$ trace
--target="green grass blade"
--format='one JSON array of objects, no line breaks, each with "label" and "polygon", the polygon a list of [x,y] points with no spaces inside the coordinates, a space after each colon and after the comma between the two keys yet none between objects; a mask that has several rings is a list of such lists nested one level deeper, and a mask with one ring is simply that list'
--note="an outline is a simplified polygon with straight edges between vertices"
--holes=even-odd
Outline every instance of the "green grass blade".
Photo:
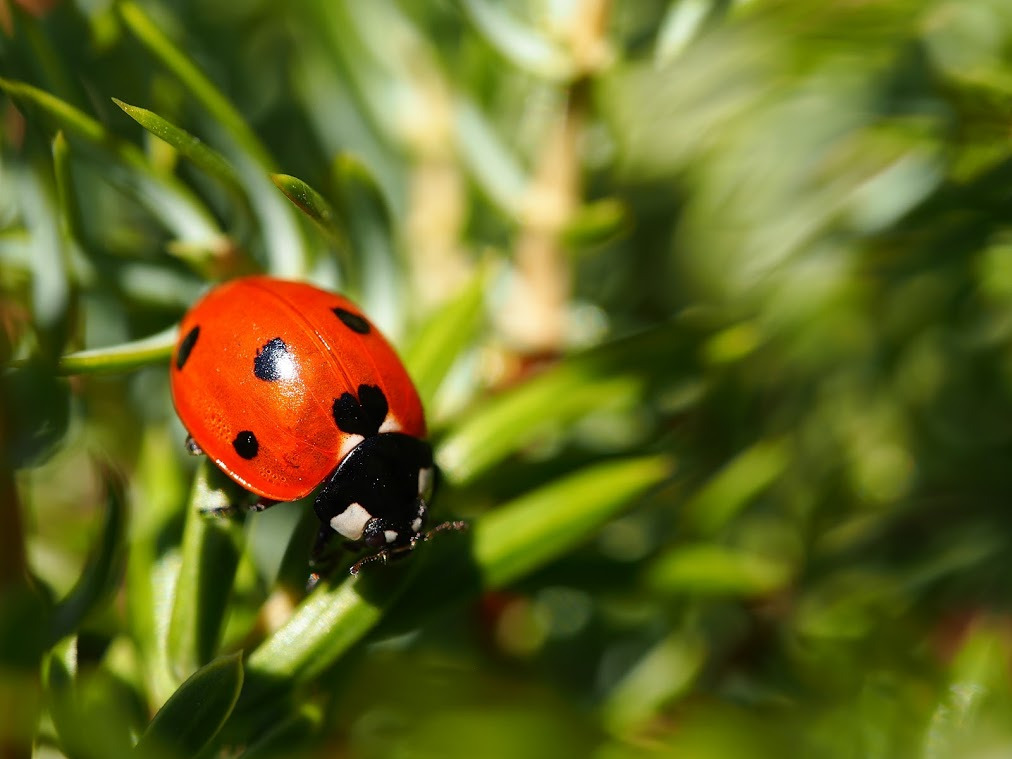
[{"label": "green grass blade", "polygon": [[[83,225],[80,210],[74,190],[70,164],[70,147],[62,129],[55,136],[52,143],[52,150],[58,197],[61,215],[65,230],[70,239],[83,247]],[[67,266],[68,274],[72,275],[72,268]]]},{"label": "green grass blade", "polygon": [[738,455],[718,472],[686,503],[684,511],[685,519],[699,534],[713,535],[736,515],[757,495],[777,480],[790,463],[789,449],[783,440],[768,440],[757,443]]},{"label": "green grass blade", "polygon": [[323,716],[319,707],[313,704],[302,704],[296,713],[275,723],[241,754],[237,759],[274,759],[291,755],[293,746],[305,742],[308,736],[312,736],[320,727]]},{"label": "green grass blade", "polygon": [[243,695],[243,703],[248,708],[259,706],[275,692],[293,684],[305,682],[325,670],[372,629],[386,610],[406,588],[417,566],[413,564],[382,572],[364,572],[358,577],[340,575],[322,583],[297,609],[286,623],[250,653],[248,662],[249,684]]},{"label": "green grass blade", "polygon": [[433,400],[440,386],[456,360],[470,347],[483,325],[484,295],[488,279],[487,272],[479,272],[458,295],[440,307],[413,334],[412,340],[401,354],[426,408],[431,408]]},{"label": "green grass blade", "polygon": [[78,581],[68,595],[56,605],[53,616],[53,629],[49,639],[54,643],[77,629],[82,620],[102,603],[110,598],[117,588],[121,571],[123,545],[127,519],[127,505],[123,484],[112,472],[107,470],[104,479],[107,492],[105,519],[99,540],[86,563]]},{"label": "green grass blade", "polygon": [[647,573],[648,583],[658,591],[675,595],[700,597],[709,596],[750,597],[765,595],[782,587],[791,576],[791,568],[787,561],[717,544],[703,543],[680,546],[664,554],[653,563]]},{"label": "green grass blade", "polygon": [[354,255],[351,261],[346,263],[350,284],[363,290],[362,297],[371,307],[388,305],[381,302],[392,297],[397,302],[396,290],[392,285],[397,275],[397,257],[392,220],[384,197],[371,171],[355,155],[343,154],[337,157],[332,166],[332,178],[335,189],[337,209],[346,229],[350,248]]},{"label": "green grass blade", "polygon": [[228,134],[246,162],[237,162],[237,168],[261,223],[271,272],[279,276],[296,277],[304,275],[308,265],[308,251],[291,206],[280,199],[265,173],[275,171],[274,160],[239,112],[191,59],[168,38],[139,5],[128,0],[117,6],[126,25],[147,49],[171,71]]},{"label": "green grass blade", "polygon": [[172,146],[206,173],[215,178],[237,195],[243,195],[244,191],[235,170],[222,155],[208,146],[198,138],[155,113],[146,109],[128,104],[116,98],[112,98],[113,102],[135,121],[152,134]]},{"label": "green grass blade", "polygon": [[217,650],[240,553],[240,545],[243,533],[241,520],[210,516],[206,511],[216,507],[230,507],[236,486],[205,457],[194,479],[187,511],[182,544],[182,561],[175,591],[167,641],[169,661],[175,675],[181,679],[209,661]]},{"label": "green grass blade", "polygon": [[59,373],[65,375],[111,373],[128,372],[148,365],[167,361],[171,353],[176,339],[177,327],[173,326],[163,331],[141,339],[104,348],[89,349],[69,354],[61,358],[58,365]]},{"label": "green grass blade", "polygon": [[524,199],[530,179],[525,169],[519,160],[507,147],[477,103],[461,96],[455,105],[454,112],[455,129],[462,160],[476,183],[506,215],[516,218],[522,216]]},{"label": "green grass blade", "polygon": [[483,403],[460,421],[440,445],[437,457],[447,476],[456,483],[465,483],[477,477],[511,454],[536,440],[547,431],[563,427],[593,411],[606,407],[641,403],[646,383],[651,375],[678,365],[679,339],[668,324],[659,328],[608,344],[569,358],[521,385]]},{"label": "green grass blade", "polygon": [[157,173],[137,147],[116,138],[97,121],[68,103],[32,85],[7,79],[0,79],[0,88],[16,101],[38,109],[70,135],[74,135],[123,167],[127,172],[106,172],[106,177],[130,191],[134,191],[146,208],[180,239],[204,243],[221,235],[220,231],[211,213],[184,185],[173,177]]},{"label": "green grass blade", "polygon": [[340,244],[344,244],[344,235],[338,224],[336,215],[329,203],[322,195],[301,179],[285,174],[276,173],[269,175],[272,181],[291,202],[311,220],[331,239]]},{"label": "green grass blade", "polygon": [[533,28],[526,26],[513,16],[503,4],[480,0],[462,0],[463,9],[483,38],[519,69],[556,81],[566,81],[576,74],[576,67],[565,49],[557,45]]},{"label": "green grass blade", "polygon": [[244,676],[242,656],[241,652],[220,657],[196,672],[182,684],[154,716],[135,747],[134,756],[163,755],[186,757],[195,756],[213,740],[233,710],[242,687]]},{"label": "green grass blade", "polygon": [[666,456],[648,456],[609,462],[586,468],[523,496],[483,516],[474,529],[473,555],[486,588],[503,587],[572,549],[647,490],[654,487],[672,474],[674,463]]}]

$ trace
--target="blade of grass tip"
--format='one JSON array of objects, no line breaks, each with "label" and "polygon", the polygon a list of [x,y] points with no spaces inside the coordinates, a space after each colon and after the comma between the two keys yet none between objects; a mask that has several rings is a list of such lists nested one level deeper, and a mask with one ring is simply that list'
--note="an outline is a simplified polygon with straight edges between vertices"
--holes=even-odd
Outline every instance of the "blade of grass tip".
[{"label": "blade of grass tip", "polygon": [[336,214],[326,199],[308,184],[302,180],[290,175],[276,173],[269,176],[278,189],[324,233],[333,241],[343,247],[346,243],[343,232],[338,224]]},{"label": "blade of grass tip", "polygon": [[107,493],[105,519],[100,537],[84,568],[78,581],[66,597],[57,604],[54,610],[50,640],[53,644],[77,629],[86,616],[104,602],[110,599],[118,586],[121,569],[127,518],[126,496],[122,481],[109,469],[105,469],[103,479]]},{"label": "blade of grass tip", "polygon": [[736,456],[699,489],[686,503],[683,512],[684,521],[700,535],[714,535],[760,493],[775,482],[790,463],[788,444],[783,440],[764,440],[758,442]]},{"label": "blade of grass tip", "polygon": [[173,756],[195,756],[213,740],[233,710],[243,685],[244,673],[241,651],[216,659],[196,672],[182,684],[154,716],[136,745],[133,754],[139,757],[166,755]]},{"label": "blade of grass tip", "polygon": [[372,315],[383,323],[388,333],[395,332],[386,315],[395,315],[403,321],[403,307],[396,288],[390,284],[399,281],[399,266],[393,223],[385,197],[370,169],[356,156],[342,153],[333,162],[331,173],[335,194],[336,208],[347,232],[351,256],[346,263],[351,284],[360,288]]},{"label": "blade of grass tip", "polygon": [[482,38],[519,69],[555,81],[567,81],[575,76],[577,68],[567,51],[536,30],[523,24],[501,4],[480,0],[460,0],[465,12]]},{"label": "blade of grass tip", "polygon": [[[58,198],[62,219],[67,236],[83,249],[84,245],[83,225],[80,210],[74,190],[70,164],[70,149],[63,130],[59,130],[53,140],[52,150]],[[65,259],[65,265],[68,276],[73,277],[73,270],[70,264],[69,255]]]},{"label": "blade of grass tip", "polygon": [[187,508],[182,545],[182,561],[175,591],[167,641],[169,661],[176,676],[182,678],[209,661],[217,650],[238,562],[243,531],[241,520],[212,517],[207,512],[217,507],[230,505],[230,499],[223,491],[225,476],[205,457],[198,467]]},{"label": "blade of grass tip", "polygon": [[211,213],[184,184],[169,175],[157,172],[138,148],[115,137],[96,120],[71,105],[40,89],[26,83],[0,78],[0,88],[16,101],[33,106],[45,114],[70,135],[74,135],[120,165],[126,172],[115,172],[106,167],[106,176],[113,182],[125,187],[127,191],[134,191],[146,208],[180,239],[205,242],[219,237],[221,233]]},{"label": "blade of grass tip", "polygon": [[177,337],[178,326],[173,326],[165,330],[141,339],[103,348],[89,349],[65,355],[59,360],[58,372],[63,375],[115,373],[131,371],[149,365],[168,361]]},{"label": "blade of grass tip", "polygon": [[203,171],[217,180],[236,196],[244,197],[245,193],[235,170],[222,155],[208,146],[198,138],[150,110],[128,104],[116,98],[112,98],[114,103],[135,121],[152,134],[173,147]]},{"label": "blade of grass tip", "polygon": [[414,334],[413,338],[402,354],[406,365],[426,408],[432,408],[433,400],[443,381],[454,364],[473,342],[483,324],[484,297],[492,266],[486,265],[472,279],[461,292],[434,312]]},{"label": "blade of grass tip", "polygon": [[165,35],[140,6],[130,0],[123,0],[117,7],[126,25],[138,39],[190,92],[204,107],[231,140],[238,152],[236,166],[242,183],[246,188],[263,230],[270,271],[279,276],[296,278],[304,275],[308,267],[308,251],[293,209],[277,195],[276,189],[265,174],[276,170],[273,159],[239,112],[192,60]]},{"label": "blade of grass tip", "polygon": [[59,215],[55,202],[54,182],[47,176],[50,167],[33,166],[12,169],[13,179],[18,189],[17,197],[29,234],[31,253],[29,260],[31,269],[32,313],[43,334],[42,351],[48,359],[53,360],[62,352],[65,341],[70,294],[64,263],[67,259],[64,237],[58,223]]}]

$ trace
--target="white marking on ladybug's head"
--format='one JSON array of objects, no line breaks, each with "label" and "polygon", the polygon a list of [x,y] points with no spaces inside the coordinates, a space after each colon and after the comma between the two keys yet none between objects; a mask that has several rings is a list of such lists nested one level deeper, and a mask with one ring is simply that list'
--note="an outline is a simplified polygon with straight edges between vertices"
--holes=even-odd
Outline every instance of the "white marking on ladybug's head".
[{"label": "white marking on ladybug's head", "polygon": [[346,436],[340,445],[337,456],[337,460],[341,461],[356,447],[366,439],[362,435],[354,434]]},{"label": "white marking on ladybug's head", "polygon": [[398,539],[399,533],[395,530],[385,530],[384,535],[387,543],[393,543]]},{"label": "white marking on ladybug's head", "polygon": [[420,532],[423,522],[422,518],[418,517],[411,523],[411,527],[412,531],[416,533]]},{"label": "white marking on ladybug's head", "polygon": [[418,480],[418,495],[425,497],[430,491],[432,486],[433,476],[433,469],[429,467],[419,469]]},{"label": "white marking on ladybug's head", "polygon": [[402,431],[402,427],[400,423],[392,414],[388,414],[379,428],[379,433],[389,433]]},{"label": "white marking on ladybug's head", "polygon": [[362,506],[358,503],[352,503],[342,512],[330,519],[330,526],[337,532],[350,540],[360,540],[364,530],[372,515]]}]

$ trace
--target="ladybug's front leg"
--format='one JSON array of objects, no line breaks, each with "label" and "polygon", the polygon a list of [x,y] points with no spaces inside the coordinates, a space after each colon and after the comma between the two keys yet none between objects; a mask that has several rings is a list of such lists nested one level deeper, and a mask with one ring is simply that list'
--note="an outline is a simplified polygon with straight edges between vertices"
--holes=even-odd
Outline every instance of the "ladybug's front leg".
[{"label": "ladybug's front leg", "polygon": [[185,443],[185,447],[188,453],[192,456],[199,456],[204,454],[204,452],[191,435],[187,435]]},{"label": "ladybug's front leg", "polygon": [[311,550],[309,563],[311,571],[306,586],[307,592],[313,589],[325,575],[329,575],[334,568],[340,556],[339,551],[329,549],[333,542],[333,537],[337,534],[328,524],[322,524],[318,531]]}]

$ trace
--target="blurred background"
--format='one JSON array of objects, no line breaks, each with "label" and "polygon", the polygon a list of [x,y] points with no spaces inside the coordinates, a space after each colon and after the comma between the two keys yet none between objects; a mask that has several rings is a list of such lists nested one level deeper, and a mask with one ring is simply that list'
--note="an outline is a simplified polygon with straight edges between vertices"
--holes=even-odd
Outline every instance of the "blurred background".
[{"label": "blurred background", "polygon": [[[1012,6],[1005,0],[525,0],[152,2],[0,0],[0,573],[0,757],[80,757],[137,755],[364,757],[648,756],[993,757],[1012,754],[1012,619],[1008,611],[1012,510]],[[445,484],[435,513],[471,519],[474,538],[447,536],[368,582],[395,584],[385,602],[334,581],[305,598],[306,556],[315,518],[306,506],[213,522],[195,515],[198,504],[239,498],[185,454],[166,379],[175,323],[210,283],[253,271],[309,280],[351,294],[400,348],[425,400]],[[185,683],[223,690],[219,720]],[[334,612],[295,635],[285,621],[324,607]],[[253,687],[272,694],[264,713],[244,702]]]}]

